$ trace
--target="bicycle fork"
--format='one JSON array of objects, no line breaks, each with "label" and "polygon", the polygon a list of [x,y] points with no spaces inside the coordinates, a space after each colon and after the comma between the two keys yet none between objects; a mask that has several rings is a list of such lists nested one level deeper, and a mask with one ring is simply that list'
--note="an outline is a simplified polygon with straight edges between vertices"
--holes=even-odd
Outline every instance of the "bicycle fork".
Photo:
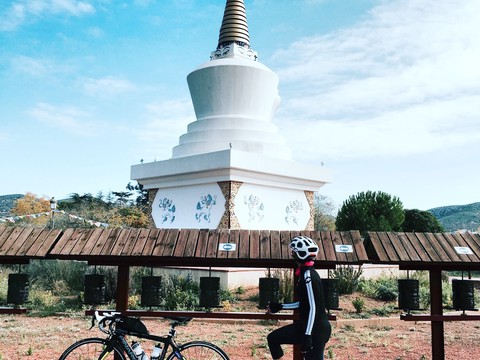
[{"label": "bicycle fork", "polygon": [[99,357],[99,360],[105,360],[105,359],[115,348],[118,343],[120,343],[120,346],[118,348],[122,349],[126,352],[128,357],[131,359],[136,359],[136,356],[126,340],[123,336],[118,336],[114,337],[111,337],[106,344],[105,348],[102,352]]},{"label": "bicycle fork", "polygon": [[175,352],[175,356],[180,360],[187,360],[187,358],[182,355],[177,349]]},{"label": "bicycle fork", "polygon": [[113,337],[111,337],[106,344],[106,345],[99,357],[99,360],[104,360],[113,350],[114,352],[114,348],[117,342],[117,339]]}]

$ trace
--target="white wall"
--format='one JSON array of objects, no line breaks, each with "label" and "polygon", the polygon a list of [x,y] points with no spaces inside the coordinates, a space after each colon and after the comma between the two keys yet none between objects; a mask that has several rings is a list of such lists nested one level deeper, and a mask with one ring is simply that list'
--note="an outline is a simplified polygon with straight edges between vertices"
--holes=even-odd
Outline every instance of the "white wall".
[{"label": "white wall", "polygon": [[[199,282],[200,277],[206,277],[211,276],[216,277],[220,277],[220,285],[222,289],[234,289],[238,287],[258,287],[260,278],[267,276],[267,269],[261,268],[211,268],[213,269],[190,267],[165,267],[155,270],[155,275],[172,275],[191,276],[195,281]],[[374,279],[383,276],[389,276],[402,278],[406,278],[406,271],[399,271],[398,266],[366,264],[362,266],[363,272],[362,277],[366,279]],[[328,270],[320,270],[319,268],[318,273],[323,278],[328,278]],[[358,270],[358,265],[354,267]]]}]

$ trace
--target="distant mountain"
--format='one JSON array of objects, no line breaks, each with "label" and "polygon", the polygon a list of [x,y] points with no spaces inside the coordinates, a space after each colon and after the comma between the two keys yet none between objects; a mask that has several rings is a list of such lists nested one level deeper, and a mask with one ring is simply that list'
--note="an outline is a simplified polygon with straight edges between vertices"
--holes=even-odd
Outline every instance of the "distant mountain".
[{"label": "distant mountain", "polygon": [[466,230],[477,231],[480,227],[480,202],[464,205],[445,206],[434,208],[429,210],[439,221],[443,226],[446,231]]},{"label": "distant mountain", "polygon": [[13,194],[9,195],[0,195],[0,217],[4,217],[11,216],[10,212],[14,205],[14,202],[18,199],[23,197],[25,195],[17,194]]}]

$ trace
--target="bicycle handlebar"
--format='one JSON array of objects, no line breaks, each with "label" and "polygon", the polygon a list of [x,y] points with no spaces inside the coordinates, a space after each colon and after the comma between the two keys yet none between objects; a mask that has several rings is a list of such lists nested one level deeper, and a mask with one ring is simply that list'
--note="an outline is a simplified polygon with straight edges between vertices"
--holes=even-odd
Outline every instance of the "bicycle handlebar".
[{"label": "bicycle handlebar", "polygon": [[[120,313],[118,312],[103,313],[103,315],[102,315],[97,311],[96,310],[92,317],[92,322],[91,327],[90,329],[94,327],[95,323],[95,321],[97,321],[99,329],[103,332],[108,334],[112,332],[111,328],[114,322],[115,321],[113,321],[116,315],[120,315]],[[108,325],[108,331],[106,328],[107,322],[110,321]]]}]

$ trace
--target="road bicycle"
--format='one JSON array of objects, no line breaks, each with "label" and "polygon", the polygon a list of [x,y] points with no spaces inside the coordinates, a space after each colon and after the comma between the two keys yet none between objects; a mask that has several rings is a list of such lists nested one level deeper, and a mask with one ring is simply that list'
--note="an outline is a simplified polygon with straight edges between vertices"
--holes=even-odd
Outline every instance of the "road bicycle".
[{"label": "road bicycle", "polygon": [[108,335],[107,338],[88,338],[80,340],[68,347],[60,357],[59,360],[126,360],[138,360],[132,347],[127,340],[127,336],[131,336],[138,339],[145,339],[150,340],[161,345],[161,351],[158,357],[159,360],[171,360],[175,359],[186,360],[204,360],[208,359],[229,360],[229,358],[223,350],[214,344],[204,341],[193,341],[182,344],[176,343],[176,326],[186,324],[193,318],[185,317],[165,317],[165,319],[170,320],[170,329],[167,335],[163,336],[158,336],[150,334],[144,324],[137,318],[123,316],[117,313],[105,313],[101,315],[96,311],[92,318],[92,328],[97,320],[100,330]]}]

